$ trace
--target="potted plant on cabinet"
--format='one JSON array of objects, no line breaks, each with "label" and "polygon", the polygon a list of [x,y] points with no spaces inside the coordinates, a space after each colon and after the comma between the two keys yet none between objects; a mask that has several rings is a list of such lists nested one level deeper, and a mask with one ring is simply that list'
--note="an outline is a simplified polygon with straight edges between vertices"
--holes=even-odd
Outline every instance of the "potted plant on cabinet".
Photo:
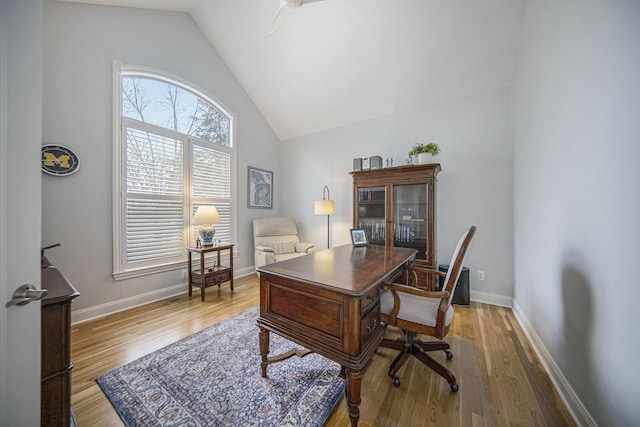
[{"label": "potted plant on cabinet", "polygon": [[422,144],[416,143],[408,153],[411,156],[415,156],[417,160],[417,164],[425,164],[434,163],[435,161],[433,158],[438,155],[441,151],[439,145],[435,143],[430,143]]}]

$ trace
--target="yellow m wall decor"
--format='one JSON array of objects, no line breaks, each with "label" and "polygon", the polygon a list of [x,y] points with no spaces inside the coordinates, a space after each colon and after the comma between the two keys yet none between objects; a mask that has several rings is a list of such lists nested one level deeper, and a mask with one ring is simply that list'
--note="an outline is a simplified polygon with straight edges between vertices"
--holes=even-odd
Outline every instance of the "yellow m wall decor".
[{"label": "yellow m wall decor", "polygon": [[56,176],[64,176],[72,174],[78,170],[80,163],[78,156],[69,148],[59,145],[43,145],[41,151],[41,165],[42,171],[48,174]]}]

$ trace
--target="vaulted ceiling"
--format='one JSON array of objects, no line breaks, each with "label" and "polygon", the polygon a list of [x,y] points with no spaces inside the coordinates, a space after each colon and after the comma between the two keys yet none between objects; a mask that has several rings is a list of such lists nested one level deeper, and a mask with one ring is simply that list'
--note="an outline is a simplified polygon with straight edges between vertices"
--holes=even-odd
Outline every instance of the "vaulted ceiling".
[{"label": "vaulted ceiling", "polygon": [[282,25],[274,35],[264,36],[280,4],[278,0],[66,0],[87,3],[177,11],[189,13],[280,138],[284,140],[392,114],[509,85],[514,75],[521,23],[526,0],[330,0],[314,1],[286,14]]}]

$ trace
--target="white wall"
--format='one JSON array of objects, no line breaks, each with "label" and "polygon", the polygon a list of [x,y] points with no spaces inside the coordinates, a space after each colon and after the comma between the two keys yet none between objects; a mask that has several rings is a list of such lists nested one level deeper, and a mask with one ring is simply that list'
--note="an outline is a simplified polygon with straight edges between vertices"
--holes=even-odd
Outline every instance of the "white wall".
[{"label": "white wall", "polygon": [[640,205],[640,5],[638,1],[611,0],[540,0],[528,2],[523,29],[520,57],[514,86],[515,292],[516,309],[554,378],[569,399],[578,396],[570,405],[581,423],[605,426],[637,426],[639,416],[637,391],[640,386],[640,370],[636,361],[640,353],[638,304],[640,297],[637,275]]},{"label": "white wall", "polygon": [[[326,216],[313,216],[313,201],[322,198],[323,185],[329,185],[331,198],[335,200],[335,215],[331,216],[331,245],[335,246],[351,242],[348,231],[352,226],[352,180],[350,174],[353,158],[380,155],[384,159],[393,157],[395,166],[404,164],[413,143],[435,141],[441,146],[442,152],[438,157],[443,171],[438,175],[437,226],[438,235],[437,254],[439,263],[447,263],[462,232],[473,223],[479,228],[466,262],[470,269],[472,298],[510,306],[513,286],[513,247],[512,154],[509,87],[480,94],[308,136],[285,141],[282,150],[282,170],[285,177],[282,211],[299,221],[302,238],[315,243],[318,249],[326,248],[327,233]],[[485,282],[476,281],[477,269],[485,270]]]},{"label": "white wall", "polygon": [[[51,261],[63,271],[81,294],[74,304],[74,321],[185,290],[181,270],[116,282],[112,279],[112,61],[156,68],[183,78],[204,89],[237,115],[238,178],[236,187],[238,236],[236,243],[239,255],[235,263],[237,273],[253,266],[253,244],[251,220],[254,216],[278,214],[281,201],[276,197],[273,210],[262,211],[246,209],[247,165],[269,169],[279,176],[279,140],[188,14],[127,8],[109,7],[45,0],[44,27],[44,142],[61,144],[71,148],[80,156],[81,166],[79,172],[67,177],[54,177],[43,175],[43,209],[42,246],[58,242],[63,246],[47,252]],[[277,180],[275,192],[280,193]]]}]

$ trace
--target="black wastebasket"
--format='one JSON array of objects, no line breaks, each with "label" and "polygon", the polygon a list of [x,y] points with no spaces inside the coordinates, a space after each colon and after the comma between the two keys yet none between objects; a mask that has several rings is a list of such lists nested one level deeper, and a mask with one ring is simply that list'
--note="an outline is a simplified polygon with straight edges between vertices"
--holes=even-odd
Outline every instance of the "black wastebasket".
[{"label": "black wastebasket", "polygon": [[[453,305],[462,306],[470,306],[469,272],[469,267],[463,267],[459,278],[454,291],[454,296],[452,302]],[[445,264],[443,265],[438,265],[438,270],[444,272],[448,272],[449,266]],[[444,277],[439,277],[439,290],[442,290],[444,283]]]}]

